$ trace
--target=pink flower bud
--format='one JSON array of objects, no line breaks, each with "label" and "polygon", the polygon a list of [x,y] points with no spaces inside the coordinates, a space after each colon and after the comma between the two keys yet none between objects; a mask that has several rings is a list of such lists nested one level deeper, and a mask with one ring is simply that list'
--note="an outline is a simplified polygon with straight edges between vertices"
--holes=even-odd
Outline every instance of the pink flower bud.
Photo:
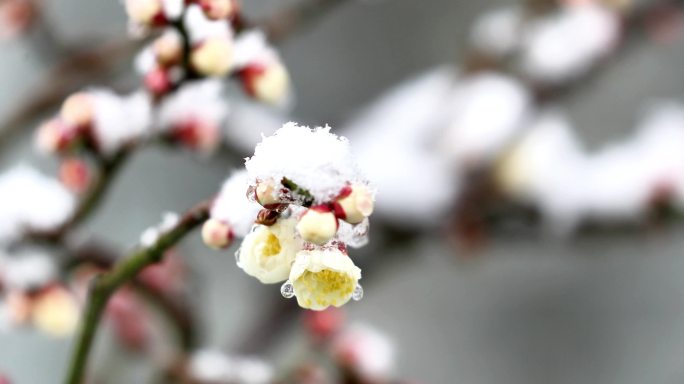
[{"label": "pink flower bud", "polygon": [[6,295],[5,299],[11,321],[15,324],[25,324],[29,319],[32,308],[32,304],[30,298],[22,292],[11,291]]},{"label": "pink flower bud", "polygon": [[194,47],[190,58],[192,66],[199,74],[207,76],[224,76],[230,71],[232,64],[233,52],[232,42],[227,38],[214,37],[216,38],[209,38]]},{"label": "pink flower bud", "polygon": [[168,92],[172,87],[171,79],[168,72],[161,68],[157,68],[145,74],[144,80],[144,84],[148,91],[154,95],[159,96],[164,94]]},{"label": "pink flower bud", "polygon": [[337,219],[331,209],[327,206],[322,205],[312,207],[305,212],[298,221],[296,228],[300,235],[305,241],[321,245],[325,244],[336,234],[338,227]]},{"label": "pink flower bud", "polygon": [[227,19],[233,18],[238,11],[238,3],[234,0],[199,0],[198,3],[202,8],[207,18],[214,20]]},{"label": "pink flower bud", "polygon": [[112,325],[114,333],[122,344],[132,350],[139,351],[144,350],[147,346],[150,340],[150,332],[148,319],[145,315],[144,307],[129,290],[125,289],[116,293],[107,305],[107,310],[106,314]]},{"label": "pink flower bud", "polygon": [[35,5],[31,1],[25,0],[6,0],[0,2],[0,39],[7,39],[15,37],[26,31],[31,25],[35,19],[36,15]]},{"label": "pink flower bud", "polygon": [[88,127],[92,122],[94,112],[91,98],[86,92],[78,92],[69,96],[62,105],[60,112],[60,116],[63,122],[64,122],[68,125],[79,127]]},{"label": "pink flower bud", "polygon": [[76,193],[81,193],[86,190],[90,183],[90,171],[86,162],[77,158],[69,158],[62,162],[59,169],[59,179],[68,189]]},{"label": "pink flower bud", "polygon": [[240,78],[246,93],[260,101],[271,104],[279,104],[285,99],[289,86],[289,76],[284,66],[278,61],[273,61],[266,64],[255,64],[249,65],[240,72]]},{"label": "pink flower bud", "polygon": [[304,316],[304,324],[308,332],[317,340],[323,340],[328,338],[337,333],[344,323],[344,313],[341,309],[334,307],[330,307],[322,311],[305,311]]},{"label": "pink flower bud", "polygon": [[220,143],[221,135],[220,127],[215,122],[208,119],[200,118],[188,118],[175,126],[172,131],[173,138],[188,148],[203,153],[211,153],[217,148]]},{"label": "pink flower bud", "polygon": [[183,291],[186,287],[188,270],[182,256],[173,248],[165,252],[162,261],[144,268],[138,276],[138,279],[149,288],[165,294],[173,295]]},{"label": "pink flower bud", "polygon": [[372,214],[374,207],[374,203],[372,194],[366,186],[360,185],[345,187],[335,203],[335,212],[338,218],[342,219],[351,224],[357,224],[363,221],[364,219]]},{"label": "pink flower bud", "polygon": [[58,118],[54,118],[43,123],[36,132],[35,141],[38,150],[44,153],[52,153],[63,152],[73,144],[78,137],[79,132],[77,128],[67,124]]},{"label": "pink flower bud", "polygon": [[154,41],[152,48],[158,64],[163,67],[168,67],[180,63],[183,53],[183,47],[181,39],[176,33],[166,33]]},{"label": "pink flower bud", "polygon": [[125,0],[125,6],[128,17],[135,22],[144,25],[160,25],[165,23],[165,18],[163,11],[162,0]]},{"label": "pink flower bud", "polygon": [[211,218],[205,222],[202,228],[202,238],[205,244],[210,247],[216,249],[225,249],[230,245],[234,237],[232,230],[229,224],[214,218]]}]

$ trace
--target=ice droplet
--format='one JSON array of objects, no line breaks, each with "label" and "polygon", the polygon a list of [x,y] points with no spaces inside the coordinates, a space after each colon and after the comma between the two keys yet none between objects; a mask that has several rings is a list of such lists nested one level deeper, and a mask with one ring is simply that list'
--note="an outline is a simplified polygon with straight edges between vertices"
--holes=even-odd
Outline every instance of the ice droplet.
[{"label": "ice droplet", "polygon": [[348,245],[354,248],[359,248],[364,246],[368,244],[369,238],[369,222],[367,218],[359,224],[354,225],[352,229],[352,233],[351,237],[348,242]]},{"label": "ice droplet", "polygon": [[256,202],[256,187],[252,185],[250,185],[247,190],[246,195],[247,199],[252,202]]},{"label": "ice droplet", "polygon": [[364,294],[364,293],[363,289],[361,285],[357,283],[357,284],[352,294],[352,298],[354,301],[358,301],[362,299]]},{"label": "ice droplet", "polygon": [[241,248],[238,248],[234,254],[236,263],[239,268],[240,266]]},{"label": "ice droplet", "polygon": [[281,287],[280,290],[281,294],[284,298],[289,299],[295,296],[294,287],[291,281],[287,280]]}]

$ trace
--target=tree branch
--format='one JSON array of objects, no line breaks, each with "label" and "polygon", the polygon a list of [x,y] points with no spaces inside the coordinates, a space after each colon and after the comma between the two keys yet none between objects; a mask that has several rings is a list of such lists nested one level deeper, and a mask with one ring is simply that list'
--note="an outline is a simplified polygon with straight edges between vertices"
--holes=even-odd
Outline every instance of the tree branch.
[{"label": "tree branch", "polygon": [[112,270],[97,277],[92,280],[84,313],[79,328],[65,382],[69,384],[82,384],[89,354],[97,329],[100,319],[110,297],[124,284],[134,279],[141,270],[148,266],[160,261],[165,251],[184,237],[208,218],[211,201],[206,201],[189,210],[174,227],[160,236],[155,243],[148,247],[142,248],[134,252],[127,258],[116,264]]}]

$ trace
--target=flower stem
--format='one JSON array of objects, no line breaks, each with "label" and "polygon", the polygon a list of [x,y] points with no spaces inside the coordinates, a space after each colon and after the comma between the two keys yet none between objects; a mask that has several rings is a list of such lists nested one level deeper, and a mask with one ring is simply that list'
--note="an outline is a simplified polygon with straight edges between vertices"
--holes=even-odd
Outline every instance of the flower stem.
[{"label": "flower stem", "polygon": [[206,201],[189,210],[174,227],[159,237],[155,243],[148,247],[138,249],[127,258],[116,264],[112,270],[93,279],[89,292],[85,309],[72,353],[70,364],[65,381],[68,384],[82,384],[87,362],[100,319],[109,299],[119,287],[133,279],[144,268],[161,260],[165,251],[171,247],[207,219],[209,214],[210,202]]}]

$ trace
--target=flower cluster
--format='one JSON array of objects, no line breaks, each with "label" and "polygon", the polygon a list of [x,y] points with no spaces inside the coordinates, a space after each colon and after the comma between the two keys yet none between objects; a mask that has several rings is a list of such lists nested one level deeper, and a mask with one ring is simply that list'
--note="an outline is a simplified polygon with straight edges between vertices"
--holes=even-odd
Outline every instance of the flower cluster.
[{"label": "flower cluster", "polygon": [[12,254],[0,254],[0,330],[13,328],[19,326],[33,326],[43,331],[47,334],[58,337],[70,335],[74,331],[78,321],[79,311],[79,303],[74,293],[58,280],[57,268],[52,257],[40,251],[34,250],[25,250]]},{"label": "flower cluster", "polygon": [[57,116],[40,125],[35,140],[36,145],[42,153],[71,154],[85,148],[98,155],[111,156],[127,145],[154,135],[203,154],[211,154],[221,142],[222,133],[229,111],[225,97],[225,85],[221,78],[231,75],[237,78],[248,96],[269,105],[285,107],[290,99],[289,76],[277,52],[268,42],[265,35],[257,29],[246,30],[240,20],[239,8],[235,0],[127,0],[125,4],[131,23],[146,30],[158,32],[155,37],[138,55],[135,61],[137,71],[142,75],[142,89],[126,95],[119,95],[107,89],[93,88],[80,91],[66,98]]},{"label": "flower cluster", "polygon": [[317,310],[343,305],[352,298],[360,299],[363,291],[358,283],[361,274],[347,253],[347,246],[358,247],[367,242],[368,218],[373,210],[375,192],[361,175],[352,159],[348,141],[331,133],[329,128],[310,128],[288,123],[270,137],[266,137],[257,145],[254,155],[246,160],[246,172],[238,172],[226,182],[212,209],[211,217],[205,224],[202,232],[205,243],[215,248],[226,248],[235,236],[245,237],[237,254],[238,265],[248,274],[267,284],[285,282],[280,290],[285,297],[296,297],[301,307]]},{"label": "flower cluster", "polygon": [[529,76],[535,80],[544,83],[560,83],[574,78],[584,73],[595,63],[610,53],[618,41],[620,25],[620,13],[624,10],[614,5],[599,1],[565,1],[549,12],[543,12],[532,17],[520,6],[513,5],[496,9],[486,14],[477,21],[472,32],[473,45],[482,53],[495,58],[499,58],[516,54],[519,58],[517,65]]},{"label": "flower cluster", "polygon": [[137,69],[144,77],[145,86],[153,95],[161,96],[179,87],[182,82],[189,79],[222,77],[234,73],[240,81],[247,94],[257,100],[272,104],[283,104],[287,99],[289,84],[289,76],[277,53],[268,43],[263,33],[257,30],[244,30],[236,0],[199,0],[186,2],[171,0],[128,0],[126,4],[129,17],[133,22],[146,28],[154,27],[162,30],[161,35],[143,50],[137,58]]},{"label": "flower cluster", "polygon": [[143,92],[135,92],[127,96],[118,95],[106,89],[91,89],[73,94],[64,101],[57,116],[45,122],[38,128],[35,138],[35,144],[41,152],[49,154],[55,153],[60,154],[74,153],[81,149],[86,147],[104,156],[111,156],[125,146],[147,135],[152,122],[152,106],[150,98]]}]

